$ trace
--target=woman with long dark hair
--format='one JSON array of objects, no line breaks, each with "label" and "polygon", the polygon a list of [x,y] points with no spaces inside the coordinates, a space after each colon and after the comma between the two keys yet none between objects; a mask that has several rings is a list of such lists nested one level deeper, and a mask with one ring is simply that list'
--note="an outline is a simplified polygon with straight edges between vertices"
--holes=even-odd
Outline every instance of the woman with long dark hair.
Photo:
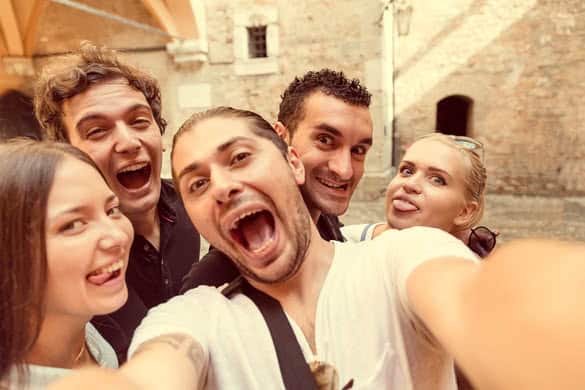
[{"label": "woman with long dark hair", "polygon": [[71,145],[21,140],[0,144],[0,301],[0,386],[41,388],[75,368],[86,365],[117,367],[116,354],[88,321],[95,315],[110,313],[121,307],[127,298],[125,274],[133,233],[131,224],[118,208],[118,201],[89,157]]}]

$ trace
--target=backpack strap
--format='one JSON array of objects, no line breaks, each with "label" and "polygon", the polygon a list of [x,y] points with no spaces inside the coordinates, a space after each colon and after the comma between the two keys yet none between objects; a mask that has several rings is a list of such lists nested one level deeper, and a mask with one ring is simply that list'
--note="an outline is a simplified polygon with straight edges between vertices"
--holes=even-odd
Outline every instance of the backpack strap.
[{"label": "backpack strap", "polygon": [[313,375],[306,361],[296,338],[293,330],[279,302],[270,296],[252,286],[241,275],[224,289],[222,293],[229,297],[238,290],[247,296],[253,301],[260,311],[269,329],[273,344],[275,348],[283,382],[287,390],[295,390],[300,389],[313,390],[317,390],[317,386]]}]

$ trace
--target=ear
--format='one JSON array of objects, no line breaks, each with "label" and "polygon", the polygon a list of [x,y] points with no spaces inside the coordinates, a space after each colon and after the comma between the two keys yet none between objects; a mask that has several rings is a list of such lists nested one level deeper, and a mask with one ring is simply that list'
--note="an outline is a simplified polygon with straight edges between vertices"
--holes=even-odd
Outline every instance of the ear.
[{"label": "ear", "polygon": [[288,129],[282,122],[278,121],[274,124],[274,129],[275,131],[286,143],[290,145],[290,133]]},{"label": "ear", "polygon": [[479,207],[477,201],[468,201],[460,211],[459,215],[454,219],[454,224],[459,227],[468,226],[472,220],[475,214]]},{"label": "ear", "polygon": [[297,185],[302,185],[305,181],[305,171],[304,166],[300,158],[298,153],[295,148],[289,146],[287,153],[287,159],[292,171],[296,181]]}]

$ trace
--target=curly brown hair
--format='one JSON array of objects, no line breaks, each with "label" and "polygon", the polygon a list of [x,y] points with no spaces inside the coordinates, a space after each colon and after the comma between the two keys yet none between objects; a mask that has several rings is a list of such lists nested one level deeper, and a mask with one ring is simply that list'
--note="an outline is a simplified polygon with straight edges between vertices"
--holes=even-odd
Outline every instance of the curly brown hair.
[{"label": "curly brown hair", "polygon": [[166,127],[166,122],[161,115],[161,97],[160,90],[157,80],[150,75],[118,59],[116,52],[104,47],[98,47],[87,41],[81,43],[80,50],[63,57],[44,67],[35,85],[34,107],[36,116],[42,128],[43,137],[52,140],[69,141],[67,132],[63,120],[62,108],[64,101],[84,92],[93,85],[114,79],[126,79],[129,85],[137,90],[142,92],[151,108],[154,117],[162,135]]},{"label": "curly brown hair", "polygon": [[292,136],[299,123],[304,117],[304,102],[306,98],[316,92],[321,92],[325,94],[339,99],[348,104],[368,108],[371,101],[371,96],[366,87],[362,85],[358,79],[348,79],[343,72],[325,68],[318,71],[310,71],[301,77],[296,77],[289,85],[281,96],[281,102],[279,108],[278,120],[287,127]]}]

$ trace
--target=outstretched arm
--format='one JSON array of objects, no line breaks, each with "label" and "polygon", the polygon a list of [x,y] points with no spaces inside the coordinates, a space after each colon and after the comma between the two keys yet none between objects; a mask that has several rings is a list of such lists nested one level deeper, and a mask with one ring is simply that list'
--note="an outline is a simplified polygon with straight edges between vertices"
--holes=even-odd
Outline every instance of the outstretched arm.
[{"label": "outstretched arm", "polygon": [[207,371],[207,356],[200,344],[190,336],[182,334],[166,334],[150,340],[140,346],[129,361],[118,370],[98,368],[83,369],[64,378],[49,388],[54,390],[93,389],[111,388],[132,390],[167,389],[201,389],[205,383]]},{"label": "outstretched arm", "polygon": [[477,387],[493,389],[516,389],[585,388],[585,372],[581,369],[585,357],[585,245],[543,241],[522,241],[502,247],[478,266],[458,259],[437,259],[421,264],[410,275],[407,281],[408,298],[416,313],[448,352],[452,354]]}]

